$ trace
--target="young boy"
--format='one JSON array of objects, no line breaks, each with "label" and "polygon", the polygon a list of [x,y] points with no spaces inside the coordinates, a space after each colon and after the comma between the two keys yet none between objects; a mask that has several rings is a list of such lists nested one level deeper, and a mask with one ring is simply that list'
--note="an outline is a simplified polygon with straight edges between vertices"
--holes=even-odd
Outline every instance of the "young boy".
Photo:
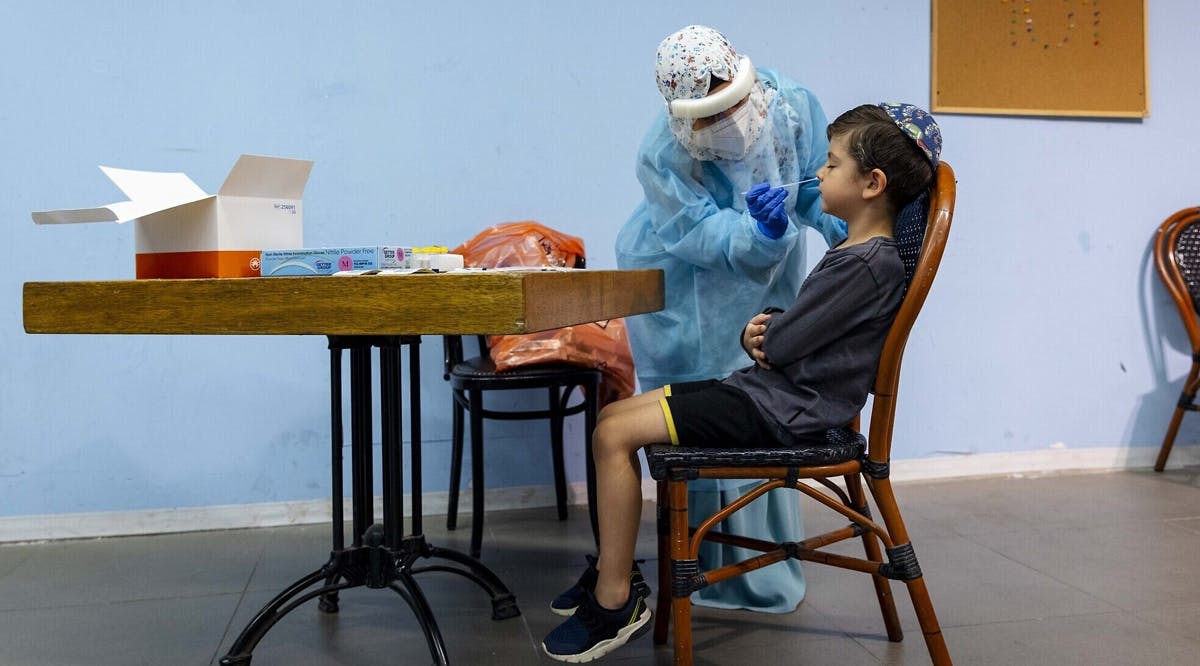
[{"label": "young boy", "polygon": [[[794,303],[787,310],[771,309],[752,318],[742,331],[741,342],[754,364],[720,381],[716,380],[670,385],[611,404],[601,412],[592,440],[597,479],[600,555],[596,567],[589,566],[576,585],[554,601],[553,609],[561,615],[577,602],[575,613],[545,637],[542,648],[551,658],[572,663],[595,660],[648,630],[651,613],[645,601],[645,586],[632,564],[642,504],[638,451],[647,444],[662,442],[694,447],[761,446],[798,446],[821,437],[826,430],[846,425],[860,412],[873,383],[881,349],[906,288],[904,268],[892,236],[896,214],[930,186],[941,148],[941,134],[931,115],[912,105],[884,103],[857,107],[839,116],[827,129],[830,145],[826,164],[817,172],[823,210],[847,221],[849,238],[827,253],[807,277]],[[746,193],[747,205],[760,226],[777,224],[787,191],[760,185]]]}]

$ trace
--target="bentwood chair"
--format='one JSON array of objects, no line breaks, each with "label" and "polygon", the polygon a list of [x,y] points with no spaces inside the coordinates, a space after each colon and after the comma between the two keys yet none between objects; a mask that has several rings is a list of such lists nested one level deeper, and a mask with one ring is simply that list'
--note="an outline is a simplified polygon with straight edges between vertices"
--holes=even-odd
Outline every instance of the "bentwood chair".
[{"label": "bentwood chair", "polygon": [[[658,481],[660,586],[654,635],[656,643],[665,643],[672,620],[675,664],[692,664],[691,593],[708,585],[791,558],[871,574],[889,641],[902,641],[902,629],[888,581],[903,581],[910,595],[933,663],[952,663],[889,479],[890,455],[901,361],[908,335],[936,275],[951,226],[956,192],[954,170],[942,161],[928,196],[928,213],[912,215],[909,224],[898,220],[895,236],[903,257],[915,258],[907,291],[884,345],[876,377],[868,436],[858,433],[857,424],[828,432],[823,443],[792,448],[753,448],[703,449],[654,444],[646,450],[650,473]],[[714,530],[722,521],[768,491],[778,488],[793,488],[850,521],[845,527],[798,542],[772,543]],[[764,479],[762,483],[689,530],[686,481],[699,478]],[[698,553],[702,540],[734,545],[762,554],[708,571],[699,570]],[[865,559],[827,551],[827,546],[858,537],[863,540]],[[882,519],[882,525],[873,517],[863,487],[864,480]],[[835,482],[841,476],[844,488]]]},{"label": "bentwood chair", "polygon": [[[595,471],[592,459],[592,435],[599,410],[601,371],[595,368],[565,363],[539,363],[498,370],[490,354],[486,336],[473,336],[477,342],[477,355],[465,357],[463,336],[444,336],[444,377],[450,384],[453,400],[451,467],[446,529],[456,530],[464,443],[464,417],[469,416],[472,473],[472,528],[470,556],[480,558],[484,516],[484,420],[548,420],[550,428],[550,444],[558,518],[565,521],[567,514],[567,496],[564,453],[565,418],[583,413],[588,507],[593,536],[598,534],[595,495]],[[534,221],[495,225],[461,246],[468,265],[492,268],[517,265],[534,266],[568,265],[577,268],[585,268],[582,241]],[[499,409],[492,401],[485,407],[484,394],[515,390],[545,390],[548,400],[545,408]],[[577,389],[579,400],[570,402]]]},{"label": "bentwood chair", "polygon": [[1200,411],[1196,403],[1197,391],[1200,387],[1200,322],[1198,318],[1198,304],[1200,300],[1200,207],[1191,207],[1179,211],[1169,217],[1159,226],[1154,243],[1154,253],[1156,269],[1179,312],[1191,346],[1192,364],[1170,421],[1154,467],[1155,471],[1160,472],[1164,469],[1185,411]]},{"label": "bentwood chair", "polygon": [[[470,553],[472,557],[480,558],[484,515],[484,420],[548,420],[558,516],[561,521],[567,518],[567,500],[564,453],[564,427],[567,416],[583,413],[588,503],[589,513],[594,535],[597,527],[595,508],[595,474],[591,450],[592,434],[597,419],[601,374],[599,369],[562,363],[525,366],[499,371],[489,354],[485,336],[477,336],[479,354],[465,359],[461,336],[445,336],[445,377],[450,383],[453,399],[451,471],[447,515],[447,529],[456,529],[464,442],[464,414],[469,415],[472,473],[472,531]],[[546,408],[504,410],[485,407],[484,393],[526,389],[546,390],[548,400]],[[577,387],[582,394],[573,405],[570,400]]]}]

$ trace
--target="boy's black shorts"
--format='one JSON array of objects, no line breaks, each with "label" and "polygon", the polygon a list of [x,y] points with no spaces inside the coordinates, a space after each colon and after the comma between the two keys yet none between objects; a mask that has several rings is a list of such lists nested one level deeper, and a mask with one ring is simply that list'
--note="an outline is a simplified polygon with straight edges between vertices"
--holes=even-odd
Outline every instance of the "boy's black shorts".
[{"label": "boy's black shorts", "polygon": [[663,389],[666,396],[660,400],[673,445],[707,448],[734,447],[766,447],[783,446],[775,436],[772,424],[764,417],[750,397],[743,390],[724,384],[716,379],[665,385]]}]

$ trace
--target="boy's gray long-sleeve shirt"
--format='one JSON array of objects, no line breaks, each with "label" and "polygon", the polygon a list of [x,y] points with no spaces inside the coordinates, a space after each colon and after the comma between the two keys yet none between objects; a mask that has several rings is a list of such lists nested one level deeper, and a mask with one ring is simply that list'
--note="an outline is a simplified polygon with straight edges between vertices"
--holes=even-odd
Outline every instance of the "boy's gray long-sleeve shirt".
[{"label": "boy's gray long-sleeve shirt", "polygon": [[805,280],[794,303],[785,311],[772,314],[762,344],[772,369],[763,369],[756,364],[733,373],[725,382],[746,392],[768,419],[777,425],[777,436],[782,443],[810,439],[828,429],[846,425],[860,412],[873,385],[881,350],[904,294],[905,276],[895,240],[879,237],[858,244],[829,250]]}]

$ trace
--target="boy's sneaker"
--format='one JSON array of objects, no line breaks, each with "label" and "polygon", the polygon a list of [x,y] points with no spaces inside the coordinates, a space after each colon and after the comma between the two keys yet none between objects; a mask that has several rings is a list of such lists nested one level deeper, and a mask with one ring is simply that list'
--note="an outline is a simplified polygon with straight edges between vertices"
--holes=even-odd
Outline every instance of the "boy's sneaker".
[{"label": "boy's sneaker", "polygon": [[631,584],[629,598],[623,608],[615,610],[605,609],[597,603],[591,591],[586,591],[575,613],[550,632],[543,641],[543,650],[551,659],[573,663],[590,662],[607,654],[649,630],[651,613],[643,598]]},{"label": "boy's sneaker", "polygon": [[[598,575],[597,564],[597,558],[591,555],[585,555],[588,565],[584,572],[573,586],[556,597],[551,603],[551,611],[557,615],[572,616],[586,594],[594,591]],[[650,598],[650,589],[637,565],[645,560],[634,560],[631,575],[631,582],[636,592],[644,598]]]}]

